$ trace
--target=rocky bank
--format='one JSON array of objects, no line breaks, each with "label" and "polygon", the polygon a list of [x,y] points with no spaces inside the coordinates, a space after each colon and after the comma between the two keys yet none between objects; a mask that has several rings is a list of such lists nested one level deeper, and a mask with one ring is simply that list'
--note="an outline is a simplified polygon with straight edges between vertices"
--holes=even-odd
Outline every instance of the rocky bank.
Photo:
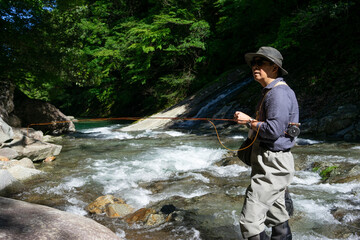
[{"label": "rocky bank", "polygon": [[49,136],[44,136],[44,132],[51,135],[75,131],[74,125],[69,118],[59,111],[55,106],[43,101],[30,99],[23,94],[16,91],[14,85],[10,82],[4,81],[0,81],[0,190],[1,190],[12,184],[29,178],[42,172],[35,169],[33,162],[52,159],[61,152],[62,146],[46,142]]}]

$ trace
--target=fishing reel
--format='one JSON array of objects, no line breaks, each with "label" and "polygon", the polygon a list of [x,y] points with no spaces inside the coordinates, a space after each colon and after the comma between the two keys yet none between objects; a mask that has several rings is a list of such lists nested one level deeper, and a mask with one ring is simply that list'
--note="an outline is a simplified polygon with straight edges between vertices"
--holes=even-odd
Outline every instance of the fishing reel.
[{"label": "fishing reel", "polygon": [[286,135],[287,134],[292,137],[294,138],[299,136],[300,132],[300,128],[299,128],[301,124],[299,123],[289,123],[288,127],[286,131]]}]

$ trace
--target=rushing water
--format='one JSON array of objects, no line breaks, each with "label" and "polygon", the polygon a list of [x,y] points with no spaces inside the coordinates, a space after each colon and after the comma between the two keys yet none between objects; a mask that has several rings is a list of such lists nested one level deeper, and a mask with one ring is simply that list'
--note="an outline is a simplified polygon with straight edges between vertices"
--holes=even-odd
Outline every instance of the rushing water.
[{"label": "rushing water", "polygon": [[[242,204],[242,197],[249,182],[250,169],[239,165],[219,166],[215,165],[227,151],[220,146],[211,128],[208,132],[192,133],[171,130],[165,131],[122,132],[118,130],[123,124],[103,122],[95,124],[85,123],[77,124],[78,133],[63,138],[55,143],[63,145],[63,150],[53,163],[40,163],[35,166],[45,173],[25,183],[22,188],[14,189],[7,193],[9,197],[46,205],[77,214],[88,216],[105,225],[125,239],[240,239],[238,220]],[[359,164],[360,145],[328,143],[304,139],[300,139],[293,151],[295,160],[302,162],[302,167],[297,172],[290,189],[294,201],[295,213],[290,221],[295,239],[358,239],[360,214],[359,183],[355,182],[334,184],[322,183],[318,173],[311,171],[311,162],[322,161]],[[172,222],[155,227],[129,226],[119,219],[109,219],[104,216],[91,216],[84,210],[85,206],[100,196],[110,194],[120,197],[136,209],[177,196],[188,201],[186,208],[193,216],[192,221]],[[230,134],[220,133],[224,143],[230,147],[237,148],[246,134],[234,131]],[[346,212],[340,221],[333,216],[333,210],[341,208]]]}]

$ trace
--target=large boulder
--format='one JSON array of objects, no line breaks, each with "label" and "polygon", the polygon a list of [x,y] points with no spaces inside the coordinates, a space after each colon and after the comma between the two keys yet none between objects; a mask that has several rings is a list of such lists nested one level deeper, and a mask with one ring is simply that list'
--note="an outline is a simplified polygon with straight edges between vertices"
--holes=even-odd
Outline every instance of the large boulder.
[{"label": "large boulder", "polygon": [[5,142],[9,141],[14,137],[14,133],[12,128],[0,117],[0,144],[4,143]]},{"label": "large boulder", "polygon": [[37,161],[46,159],[47,157],[54,156],[58,155],[61,151],[62,147],[63,146],[54,144],[43,142],[38,141],[28,145],[23,146],[17,145],[19,146],[13,146],[12,149],[16,150],[19,154],[18,158],[24,158],[24,157],[32,159],[33,161]]},{"label": "large boulder", "polygon": [[0,197],[0,204],[1,208],[0,215],[0,239],[21,239],[25,240],[36,239],[86,239],[109,240],[113,239],[119,240],[121,238],[104,226],[91,219],[81,216],[62,211],[45,206],[25,202],[6,198]]},{"label": "large boulder", "polygon": [[15,115],[21,119],[23,126],[28,127],[30,126],[35,129],[40,130],[46,133],[54,135],[58,135],[64,133],[71,132],[75,131],[75,127],[73,123],[70,118],[66,116],[58,109],[53,105],[47,102],[39,100],[31,99],[26,96],[18,91],[15,94]]},{"label": "large boulder", "polygon": [[9,81],[2,81],[4,80],[0,81],[0,118],[2,118],[6,121],[9,116],[9,112],[10,114],[14,109],[14,104],[13,100],[14,96],[14,85]]}]

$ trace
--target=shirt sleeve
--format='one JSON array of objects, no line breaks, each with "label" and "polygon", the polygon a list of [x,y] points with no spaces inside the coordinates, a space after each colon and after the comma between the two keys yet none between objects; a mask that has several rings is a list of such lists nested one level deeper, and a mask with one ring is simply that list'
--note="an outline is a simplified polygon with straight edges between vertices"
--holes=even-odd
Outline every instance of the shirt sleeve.
[{"label": "shirt sleeve", "polygon": [[260,127],[259,132],[259,136],[264,139],[275,140],[279,138],[280,136],[284,136],[287,125],[288,125],[290,108],[289,107],[291,103],[285,88],[286,86],[277,87],[273,89],[268,93],[264,102],[265,119],[264,123]]}]

